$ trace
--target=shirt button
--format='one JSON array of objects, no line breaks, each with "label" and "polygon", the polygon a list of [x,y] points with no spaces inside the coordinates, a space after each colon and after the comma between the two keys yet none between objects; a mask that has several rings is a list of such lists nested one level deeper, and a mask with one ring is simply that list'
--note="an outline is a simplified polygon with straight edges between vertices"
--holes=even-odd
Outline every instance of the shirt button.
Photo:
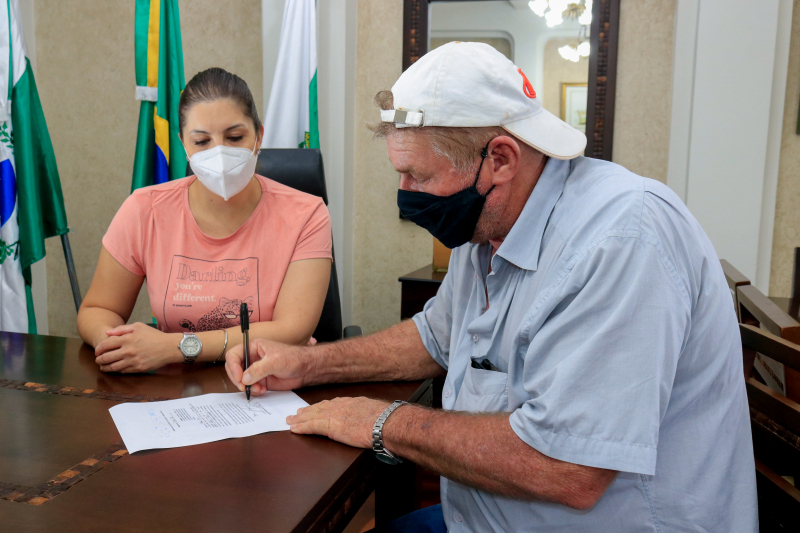
[{"label": "shirt button", "polygon": [[444,395],[447,399],[448,398],[451,396],[452,392],[450,389],[448,389],[444,391]]},{"label": "shirt button", "polygon": [[477,343],[479,340],[480,336],[476,333],[477,334],[473,334],[472,338],[473,342]]},{"label": "shirt button", "polygon": [[463,521],[463,516],[459,513],[455,513],[454,519],[455,517],[456,522],[462,523]]}]

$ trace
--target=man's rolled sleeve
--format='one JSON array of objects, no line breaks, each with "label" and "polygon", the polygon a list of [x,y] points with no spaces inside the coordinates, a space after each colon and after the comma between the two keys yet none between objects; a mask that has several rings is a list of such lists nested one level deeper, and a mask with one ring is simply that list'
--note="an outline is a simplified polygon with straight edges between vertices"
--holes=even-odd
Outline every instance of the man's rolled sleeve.
[{"label": "man's rolled sleeve", "polygon": [[545,304],[552,307],[549,317],[532,336],[524,356],[523,385],[528,398],[511,414],[510,423],[516,434],[525,442],[547,456],[576,464],[649,475],[654,475],[660,423],[668,404],[691,308],[685,291],[677,284],[674,270],[654,240],[646,237],[613,236],[605,239],[579,259]]}]

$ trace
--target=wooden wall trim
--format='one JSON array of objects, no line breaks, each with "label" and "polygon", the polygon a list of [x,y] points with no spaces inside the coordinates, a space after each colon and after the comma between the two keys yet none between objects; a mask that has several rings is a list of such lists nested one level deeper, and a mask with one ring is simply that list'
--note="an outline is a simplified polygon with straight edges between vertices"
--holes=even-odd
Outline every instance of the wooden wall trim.
[{"label": "wooden wall trim", "polygon": [[587,100],[587,119],[586,126],[587,144],[585,156],[611,161],[613,151],[613,135],[618,47],[620,4],[620,0],[598,0],[593,5],[593,15],[590,40],[592,52],[589,59],[589,80]]},{"label": "wooden wall trim", "polygon": [[428,19],[429,13],[428,8],[429,0],[404,0],[403,29],[403,54],[402,67],[404,71],[419,59],[423,55],[428,52]]}]

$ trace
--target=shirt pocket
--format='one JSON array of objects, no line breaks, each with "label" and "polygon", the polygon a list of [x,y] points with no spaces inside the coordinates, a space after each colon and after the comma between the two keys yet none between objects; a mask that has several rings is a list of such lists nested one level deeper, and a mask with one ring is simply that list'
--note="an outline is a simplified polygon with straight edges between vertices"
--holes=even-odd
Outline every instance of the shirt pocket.
[{"label": "shirt pocket", "polygon": [[508,373],[473,368],[468,365],[463,383],[454,408],[456,411],[479,412],[504,412],[508,410]]}]

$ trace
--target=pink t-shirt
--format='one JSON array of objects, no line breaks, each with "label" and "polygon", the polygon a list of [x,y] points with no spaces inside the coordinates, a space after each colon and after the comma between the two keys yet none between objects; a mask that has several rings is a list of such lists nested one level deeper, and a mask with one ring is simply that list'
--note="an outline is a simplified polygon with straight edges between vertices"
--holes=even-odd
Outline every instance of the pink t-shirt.
[{"label": "pink t-shirt", "polygon": [[258,175],[262,188],[262,197],[254,212],[240,228],[230,236],[219,239],[209,237],[200,230],[189,207],[188,187],[197,179],[193,176],[163,184],[137,189],[121,206],[102,241],[105,248],[120,264],[135,275],[145,276],[152,310],[160,330],[165,332],[206,331],[238,326],[240,303],[248,303],[251,322],[270,321],[288,266],[293,261],[316,258],[332,259],[330,214],[320,198],[301,192]]}]

